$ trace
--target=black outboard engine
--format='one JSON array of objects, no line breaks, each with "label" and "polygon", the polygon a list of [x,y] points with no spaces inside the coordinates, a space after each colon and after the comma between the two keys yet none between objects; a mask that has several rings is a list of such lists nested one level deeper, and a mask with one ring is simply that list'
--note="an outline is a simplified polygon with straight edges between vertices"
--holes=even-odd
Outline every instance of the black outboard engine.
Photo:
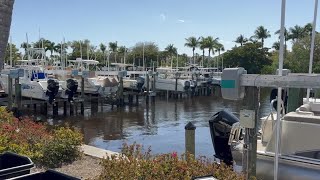
[{"label": "black outboard engine", "polygon": [[74,79],[67,79],[67,88],[66,93],[68,96],[68,100],[69,102],[73,101],[73,98],[77,91],[78,87],[78,81]]},{"label": "black outboard engine", "polygon": [[213,115],[213,117],[209,120],[209,124],[212,142],[214,147],[215,153],[215,157],[219,159],[225,163],[227,165],[233,165],[233,159],[230,145],[228,145],[229,138],[232,127],[233,124],[239,122],[239,119],[230,112],[223,110]]},{"label": "black outboard engine", "polygon": [[191,85],[190,81],[185,81],[184,85],[184,89],[187,90],[189,89]]},{"label": "black outboard engine", "polygon": [[59,88],[59,82],[57,80],[53,79],[49,79],[47,82],[47,89],[46,94],[49,98],[49,103],[52,104],[55,100],[56,95],[58,94]]},{"label": "black outboard engine", "polygon": [[137,89],[140,91],[143,87],[145,83],[145,79],[142,77],[138,77],[137,80]]}]

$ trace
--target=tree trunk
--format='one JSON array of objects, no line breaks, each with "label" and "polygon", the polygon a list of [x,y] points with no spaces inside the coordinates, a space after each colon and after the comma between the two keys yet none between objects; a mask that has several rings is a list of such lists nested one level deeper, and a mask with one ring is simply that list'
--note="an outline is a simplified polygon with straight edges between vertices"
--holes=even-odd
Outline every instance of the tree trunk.
[{"label": "tree trunk", "polygon": [[11,23],[14,0],[0,0],[0,70],[2,70],[4,62],[4,58],[9,36]]},{"label": "tree trunk", "polygon": [[193,48],[193,64],[195,64],[195,59],[194,54],[195,48]]},{"label": "tree trunk", "polygon": [[262,49],[264,46],[264,39],[263,38],[261,39],[262,43]]},{"label": "tree trunk", "polygon": [[208,55],[207,68],[209,68],[210,57],[211,49],[209,48],[208,50],[209,54]]}]

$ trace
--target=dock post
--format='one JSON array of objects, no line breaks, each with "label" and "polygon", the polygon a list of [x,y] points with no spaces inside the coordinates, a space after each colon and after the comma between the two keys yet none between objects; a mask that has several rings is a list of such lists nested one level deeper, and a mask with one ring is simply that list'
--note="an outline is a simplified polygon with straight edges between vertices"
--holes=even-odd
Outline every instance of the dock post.
[{"label": "dock post", "polygon": [[178,97],[177,91],[178,81],[178,77],[176,73],[175,82],[175,93],[174,98],[177,99]]},{"label": "dock post", "polygon": [[59,104],[60,103],[57,102],[53,103],[52,108],[53,106],[53,116],[58,116]]},{"label": "dock post", "polygon": [[64,101],[63,104],[63,111],[65,117],[67,114],[67,101]]},{"label": "dock post", "polygon": [[244,141],[243,160],[243,166],[242,164],[243,169],[243,173],[246,174],[248,180],[252,177],[256,177],[256,173],[257,151],[257,135],[258,129],[259,109],[260,89],[256,87],[248,87],[247,90],[245,98],[243,102],[245,103],[245,107],[249,110],[254,110],[255,114],[255,117],[254,128],[246,128],[245,131]]},{"label": "dock post", "polygon": [[19,78],[15,78],[15,102],[16,106],[18,109],[19,110],[20,110],[22,106],[21,101],[22,101],[21,97],[22,99],[21,90],[21,84],[19,82]]},{"label": "dock post", "polygon": [[8,94],[9,92],[8,97],[8,109],[10,109],[11,110],[13,106],[13,102],[12,95],[13,97],[12,92],[13,92],[12,89],[13,88],[12,85],[12,77],[11,79],[10,75],[8,75]]},{"label": "dock post", "polygon": [[157,73],[153,72],[153,78],[152,85],[153,83],[152,90],[154,96],[152,96],[152,101],[154,104],[155,100],[156,96],[155,98],[156,94],[156,77]]},{"label": "dock post", "polygon": [[47,115],[48,112],[47,103],[46,101],[43,105],[42,110],[42,114]]},{"label": "dock post", "polygon": [[136,98],[136,104],[138,107],[139,103],[139,95],[137,93]]},{"label": "dock post", "polygon": [[37,104],[33,104],[34,111],[36,114],[37,110]]},{"label": "dock post", "polygon": [[189,122],[185,127],[185,150],[186,154],[187,152],[193,155],[194,157],[195,155],[195,134],[196,126],[194,126],[192,122]]},{"label": "dock post", "polygon": [[[80,78],[82,79],[81,82],[81,99],[80,103],[81,107],[81,115],[84,115],[84,101],[85,97],[84,94],[85,96],[84,91],[84,80],[85,80],[83,76]],[[77,106],[79,105],[76,105],[76,115],[77,113]]]},{"label": "dock post", "polygon": [[74,115],[74,104],[73,103],[69,103],[70,115],[70,116]]},{"label": "dock post", "polygon": [[147,72],[146,75],[146,81],[147,85],[146,90],[147,88],[146,95],[146,104],[149,104],[149,90],[150,86],[149,88],[150,83],[149,80],[150,82],[149,76],[149,72]]},{"label": "dock post", "polygon": [[98,97],[97,96],[93,96],[95,97],[91,98],[91,114],[97,114],[98,110]]},{"label": "dock post", "polygon": [[123,105],[123,95],[124,97],[123,88],[123,77],[121,74],[119,78],[120,79],[120,83],[119,94],[119,104],[120,102],[119,106],[122,107]]},{"label": "dock post", "polygon": [[[100,107],[101,105],[100,109],[101,107],[101,112],[103,112],[103,103],[104,105],[103,101],[104,103],[104,98],[101,98],[100,101]],[[98,101],[99,101],[99,100],[98,99]]]}]

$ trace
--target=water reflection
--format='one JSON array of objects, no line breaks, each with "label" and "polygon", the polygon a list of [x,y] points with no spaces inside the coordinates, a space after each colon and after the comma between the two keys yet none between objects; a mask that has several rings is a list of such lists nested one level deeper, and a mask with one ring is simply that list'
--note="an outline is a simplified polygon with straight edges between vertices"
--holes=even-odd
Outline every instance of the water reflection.
[{"label": "water reflection", "polygon": [[[213,148],[210,137],[210,132],[208,126],[208,121],[212,115],[221,110],[226,109],[238,115],[241,108],[242,101],[229,101],[219,98],[210,96],[198,97],[186,99],[180,99],[176,100],[170,99],[169,100],[157,99],[155,103],[150,103],[148,106],[142,101],[139,106],[130,107],[128,106],[122,109],[112,109],[108,106],[103,108],[104,112],[101,111],[94,115],[85,117],[68,117],[65,121],[81,130],[84,134],[85,143],[99,147],[115,151],[119,151],[124,142],[131,143],[136,142],[147,147],[152,146],[153,151],[156,153],[176,151],[182,153],[184,150],[184,126],[190,121],[196,125],[196,154],[210,156],[213,154]],[[268,93],[261,92],[262,98],[260,116],[265,116],[269,111]],[[90,105],[85,109],[90,112]],[[54,120],[56,124],[59,121]]]}]

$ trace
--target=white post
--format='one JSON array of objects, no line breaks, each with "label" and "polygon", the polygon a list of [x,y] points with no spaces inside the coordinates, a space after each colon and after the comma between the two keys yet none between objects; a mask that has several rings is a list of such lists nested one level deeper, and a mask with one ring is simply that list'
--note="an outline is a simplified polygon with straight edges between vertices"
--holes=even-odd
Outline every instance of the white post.
[{"label": "white post", "polygon": [[13,67],[12,60],[12,36],[10,36],[10,66]]},{"label": "white post", "polygon": [[[280,141],[281,127],[280,129],[281,121],[280,123],[281,117],[281,113],[282,95],[282,88],[280,87],[278,87],[277,102],[277,112],[276,131],[275,151],[274,170],[274,180],[277,180],[278,178],[278,172],[279,156],[281,144]],[[282,76],[283,65],[284,47],[284,40],[285,20],[285,10],[286,0],[282,0],[281,9],[281,22],[280,37],[280,41],[279,60],[279,76]]]},{"label": "white post", "polygon": [[144,54],[144,50],[145,46],[144,48],[145,44],[144,42],[143,45],[143,59],[142,57],[143,61],[143,71],[145,71],[145,63]]},{"label": "white post", "polygon": [[[318,1],[319,0],[315,0],[314,15],[314,17],[312,26],[312,30],[311,47],[310,52],[309,69],[309,74],[313,73],[312,72],[313,59],[314,53],[315,36],[315,32],[317,17]],[[307,92],[307,102],[309,102],[310,93],[310,89],[308,87]]]}]

